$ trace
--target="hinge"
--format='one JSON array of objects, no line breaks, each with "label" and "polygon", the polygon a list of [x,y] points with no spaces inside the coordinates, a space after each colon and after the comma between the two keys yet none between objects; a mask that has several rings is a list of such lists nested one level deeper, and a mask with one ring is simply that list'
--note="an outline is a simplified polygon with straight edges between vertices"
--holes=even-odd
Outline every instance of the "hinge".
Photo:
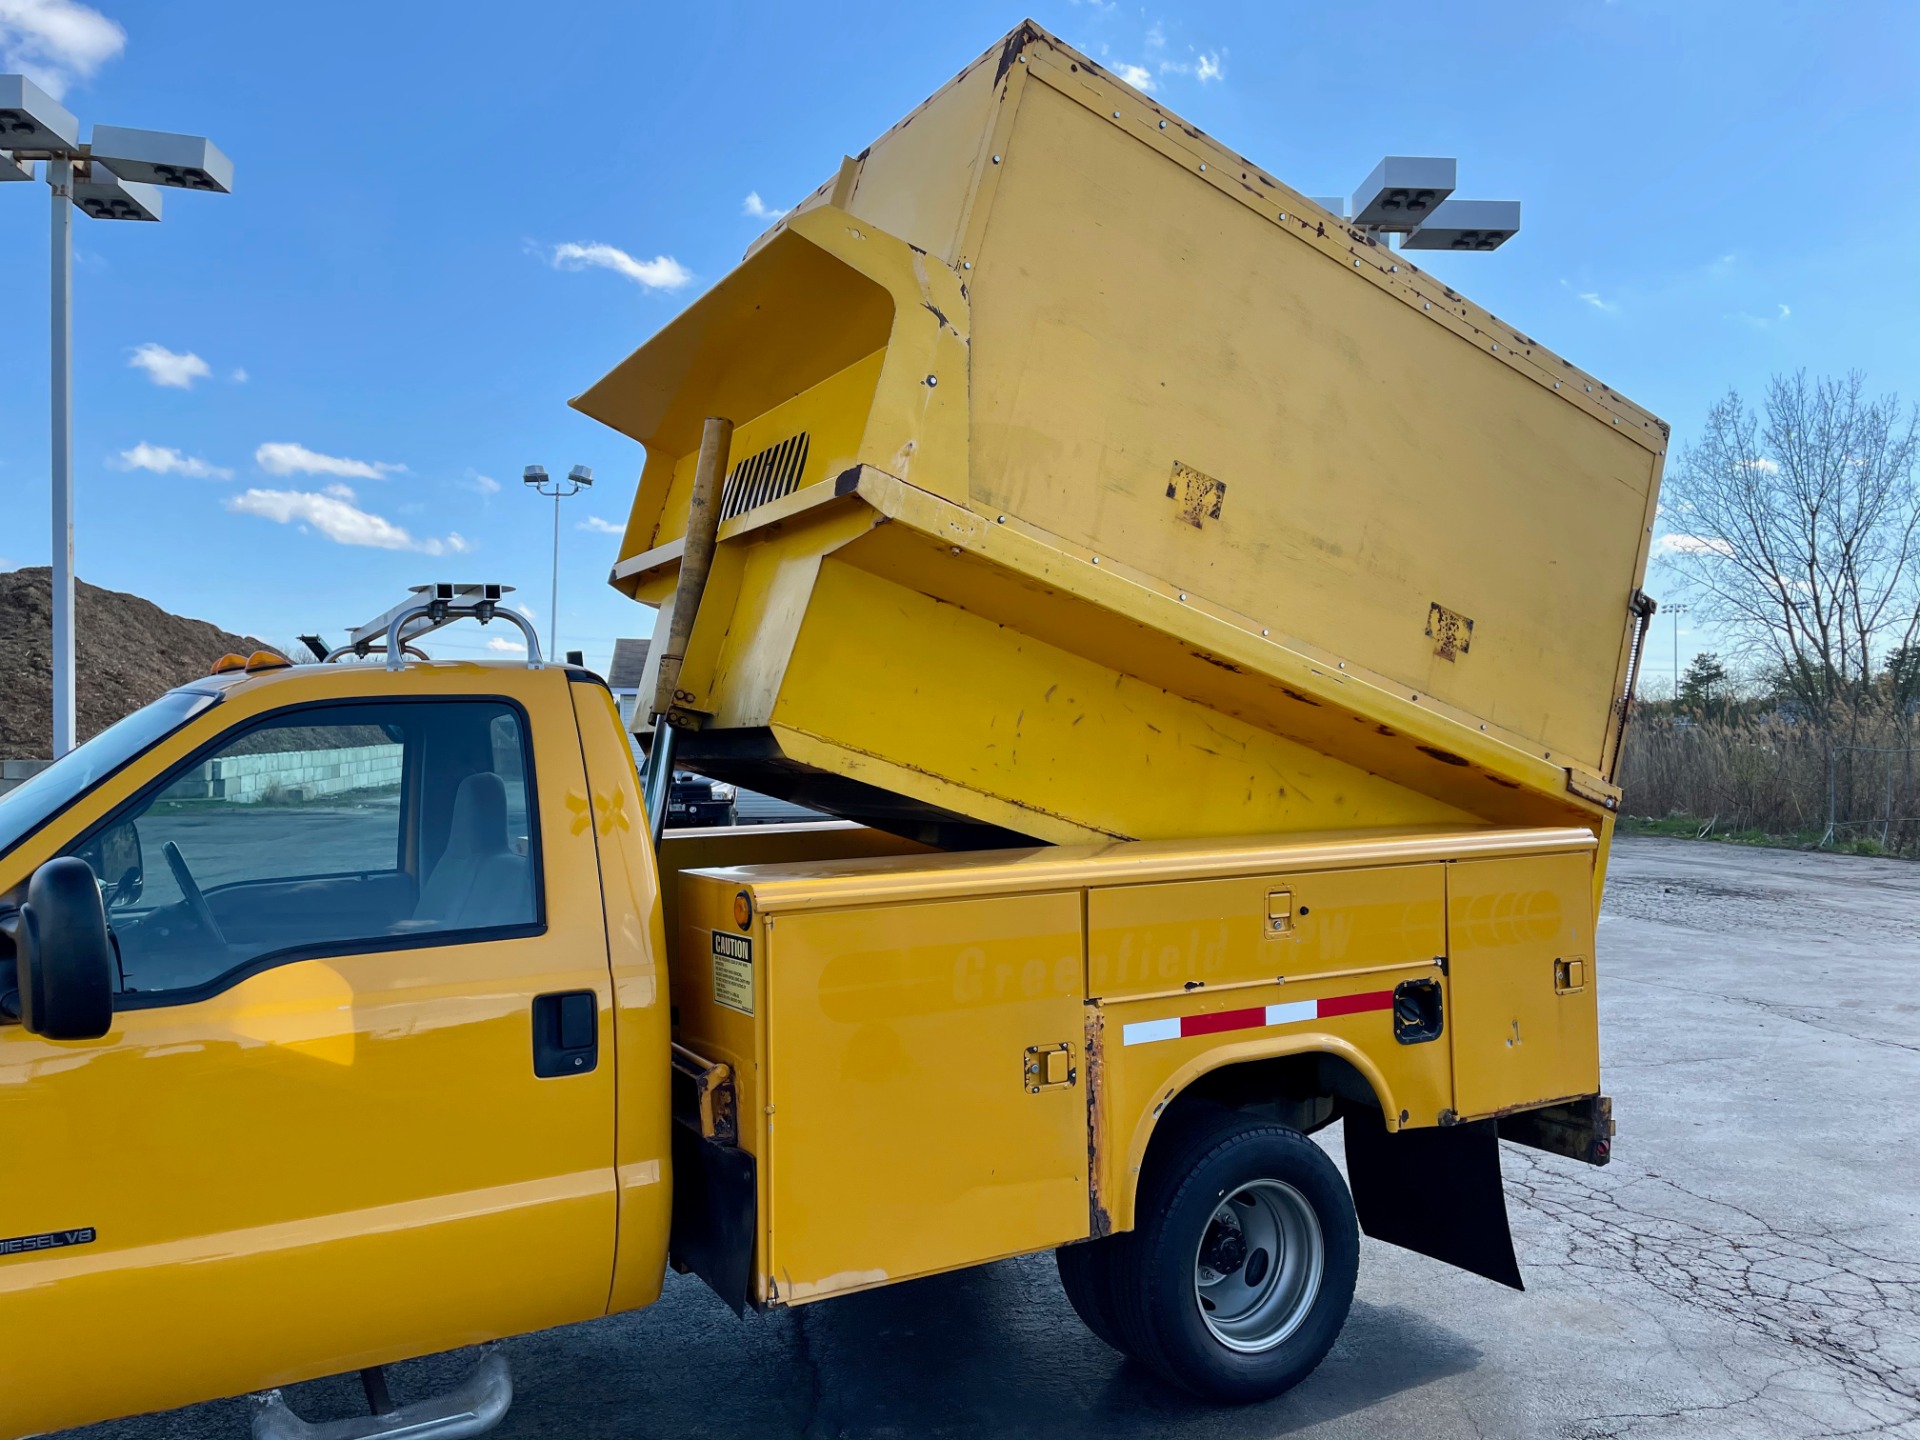
[{"label": "hinge", "polygon": [[1568,789],[1570,793],[1602,806],[1610,811],[1617,810],[1621,795],[1621,790],[1599,777],[1569,766],[1566,770]]}]

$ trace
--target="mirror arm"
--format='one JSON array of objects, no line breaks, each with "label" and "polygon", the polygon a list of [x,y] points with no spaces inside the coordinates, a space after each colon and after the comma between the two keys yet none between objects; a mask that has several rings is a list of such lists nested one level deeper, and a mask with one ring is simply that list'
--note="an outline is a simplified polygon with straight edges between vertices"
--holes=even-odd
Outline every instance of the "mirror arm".
[{"label": "mirror arm", "polygon": [[[117,931],[109,918],[106,925],[107,935],[113,955],[116,983],[115,987],[116,993],[124,993],[127,989],[122,948]],[[0,996],[0,1006],[4,1005],[4,998]]]},{"label": "mirror arm", "polygon": [[12,957],[0,958],[0,1024],[18,1024],[22,1018],[18,984],[18,962],[21,932],[24,921],[23,912],[17,907],[9,906],[0,909],[0,937],[12,944],[15,953]]}]

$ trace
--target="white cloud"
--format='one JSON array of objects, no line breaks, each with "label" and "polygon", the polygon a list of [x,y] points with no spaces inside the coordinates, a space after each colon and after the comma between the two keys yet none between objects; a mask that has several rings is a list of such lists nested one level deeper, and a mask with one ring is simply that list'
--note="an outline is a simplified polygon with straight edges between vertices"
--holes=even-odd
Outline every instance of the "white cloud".
[{"label": "white cloud", "polygon": [[101,65],[121,54],[127,37],[123,28],[94,9],[75,0],[0,0],[0,69],[21,73],[58,99],[74,81],[89,79]]},{"label": "white cloud", "polygon": [[1583,303],[1603,313],[1616,315],[1620,310],[1620,304],[1616,301],[1608,300],[1596,291],[1576,291],[1571,283],[1563,278],[1558,282],[1562,288]]},{"label": "white cloud", "polygon": [[1733,546],[1725,540],[1684,534],[1668,534],[1659,539],[1659,548],[1666,554],[1715,554],[1723,556],[1732,556]]},{"label": "white cloud", "polygon": [[1780,468],[1778,462],[1765,457],[1757,457],[1744,463],[1746,468],[1765,474],[1777,474]]},{"label": "white cloud", "polygon": [[487,649],[494,652],[520,654],[525,652],[526,646],[524,639],[501,637],[490,637],[486,643]]},{"label": "white cloud", "polygon": [[1778,303],[1779,319],[1784,320],[1790,317],[1792,313],[1790,307],[1784,303]]},{"label": "white cloud", "polygon": [[1165,36],[1162,22],[1156,21],[1149,28],[1145,36],[1145,42],[1149,48],[1162,51],[1165,47]]},{"label": "white cloud", "polygon": [[1120,63],[1113,66],[1116,75],[1126,83],[1146,93],[1152,93],[1155,88],[1151,72],[1145,67],[1132,64]]},{"label": "white cloud", "polygon": [[[1216,51],[1194,52],[1190,61],[1162,60],[1157,68],[1164,74],[1193,75],[1202,85],[1222,80],[1224,76],[1224,61],[1228,53],[1224,48]],[[1155,42],[1151,31],[1148,38],[1151,45]]]},{"label": "white cloud", "polygon": [[660,255],[649,261],[639,260],[622,250],[604,243],[580,244],[571,242],[554,245],[550,262],[556,269],[573,270],[595,267],[610,269],[649,289],[679,289],[691,281],[693,273],[670,256]]},{"label": "white cloud", "polygon": [[403,551],[411,551],[435,556],[467,553],[472,547],[456,531],[443,538],[415,537],[408,530],[357,506],[353,490],[343,485],[334,485],[321,492],[250,489],[227,500],[227,508],[234,513],[254,515],[282,524],[295,523],[311,528],[337,544]]},{"label": "white cloud", "polygon": [[142,470],[158,474],[178,474],[194,478],[227,479],[232,477],[233,470],[214,465],[201,458],[188,456],[175,448],[156,446],[143,441],[122,452],[112,463],[115,468],[129,471]]},{"label": "white cloud", "polygon": [[294,442],[268,442],[258,446],[254,457],[257,464],[269,474],[284,476],[299,474],[334,476],[344,478],[377,479],[407,470],[404,464],[365,461],[321,454]]},{"label": "white cloud", "polygon": [[[131,350],[129,366],[145,371],[152,382],[158,386],[189,389],[195,380],[209,377],[212,373],[208,364],[196,354],[174,352],[157,343],[147,341]],[[9,0],[0,0],[0,7],[4,7]]]},{"label": "white cloud", "polygon": [[246,384],[250,378],[247,371],[242,367],[235,367],[230,373],[229,379],[233,384]]},{"label": "white cloud", "polygon": [[597,516],[590,516],[578,524],[578,529],[606,534],[625,534],[625,527]]},{"label": "white cloud", "polygon": [[468,468],[466,475],[469,486],[482,496],[490,496],[499,493],[502,488],[499,481],[489,476]]},{"label": "white cloud", "polygon": [[742,213],[747,216],[760,219],[773,220],[781,218],[787,211],[770,207],[763,202],[757,191],[750,191],[744,200]]}]

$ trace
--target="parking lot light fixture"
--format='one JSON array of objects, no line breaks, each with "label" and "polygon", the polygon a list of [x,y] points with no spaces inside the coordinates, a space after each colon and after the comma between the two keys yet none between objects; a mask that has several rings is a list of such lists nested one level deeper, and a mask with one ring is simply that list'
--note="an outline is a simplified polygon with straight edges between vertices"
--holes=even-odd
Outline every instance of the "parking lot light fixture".
[{"label": "parking lot light fixture", "polygon": [[104,126],[95,127],[91,143],[81,143],[78,119],[24,75],[0,75],[0,181],[33,179],[35,162],[44,162],[44,178],[51,192],[51,549],[52,750],[55,759],[71,750],[76,742],[74,608],[74,506],[71,337],[72,211],[76,206],[92,219],[157,222],[161,217],[161,186],[230,193],[233,176],[232,162],[204,137]]},{"label": "parking lot light fixture", "polygon": [[78,122],[75,116],[23,75],[0,75],[0,149],[11,151],[73,150],[78,147]]},{"label": "parking lot light fixture", "polygon": [[557,621],[559,502],[593,485],[592,468],[582,464],[574,465],[565,480],[550,483],[548,473],[541,465],[527,465],[523,471],[523,483],[536,494],[553,498],[554,503],[552,587],[550,601],[549,655],[557,654]]},{"label": "parking lot light fixture", "polygon": [[161,218],[162,194],[156,185],[121,179],[97,159],[87,163],[85,175],[76,174],[71,191],[73,204],[93,219],[158,222]]},{"label": "parking lot light fixture", "polygon": [[206,138],[122,127],[94,126],[90,147],[92,159],[105,164],[122,180],[230,194],[234,170],[231,160]]}]

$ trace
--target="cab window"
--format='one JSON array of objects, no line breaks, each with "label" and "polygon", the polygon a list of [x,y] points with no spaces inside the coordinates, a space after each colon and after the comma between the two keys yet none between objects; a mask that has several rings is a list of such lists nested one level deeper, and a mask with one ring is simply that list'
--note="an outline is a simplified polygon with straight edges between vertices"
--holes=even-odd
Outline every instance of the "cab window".
[{"label": "cab window", "polygon": [[71,850],[95,869],[121,956],[121,1005],[177,1002],[215,991],[267,965],[311,955],[433,944],[458,936],[531,930],[539,925],[538,845],[532,815],[523,713],[501,700],[354,703],[300,708],[248,728],[180,765]]}]

